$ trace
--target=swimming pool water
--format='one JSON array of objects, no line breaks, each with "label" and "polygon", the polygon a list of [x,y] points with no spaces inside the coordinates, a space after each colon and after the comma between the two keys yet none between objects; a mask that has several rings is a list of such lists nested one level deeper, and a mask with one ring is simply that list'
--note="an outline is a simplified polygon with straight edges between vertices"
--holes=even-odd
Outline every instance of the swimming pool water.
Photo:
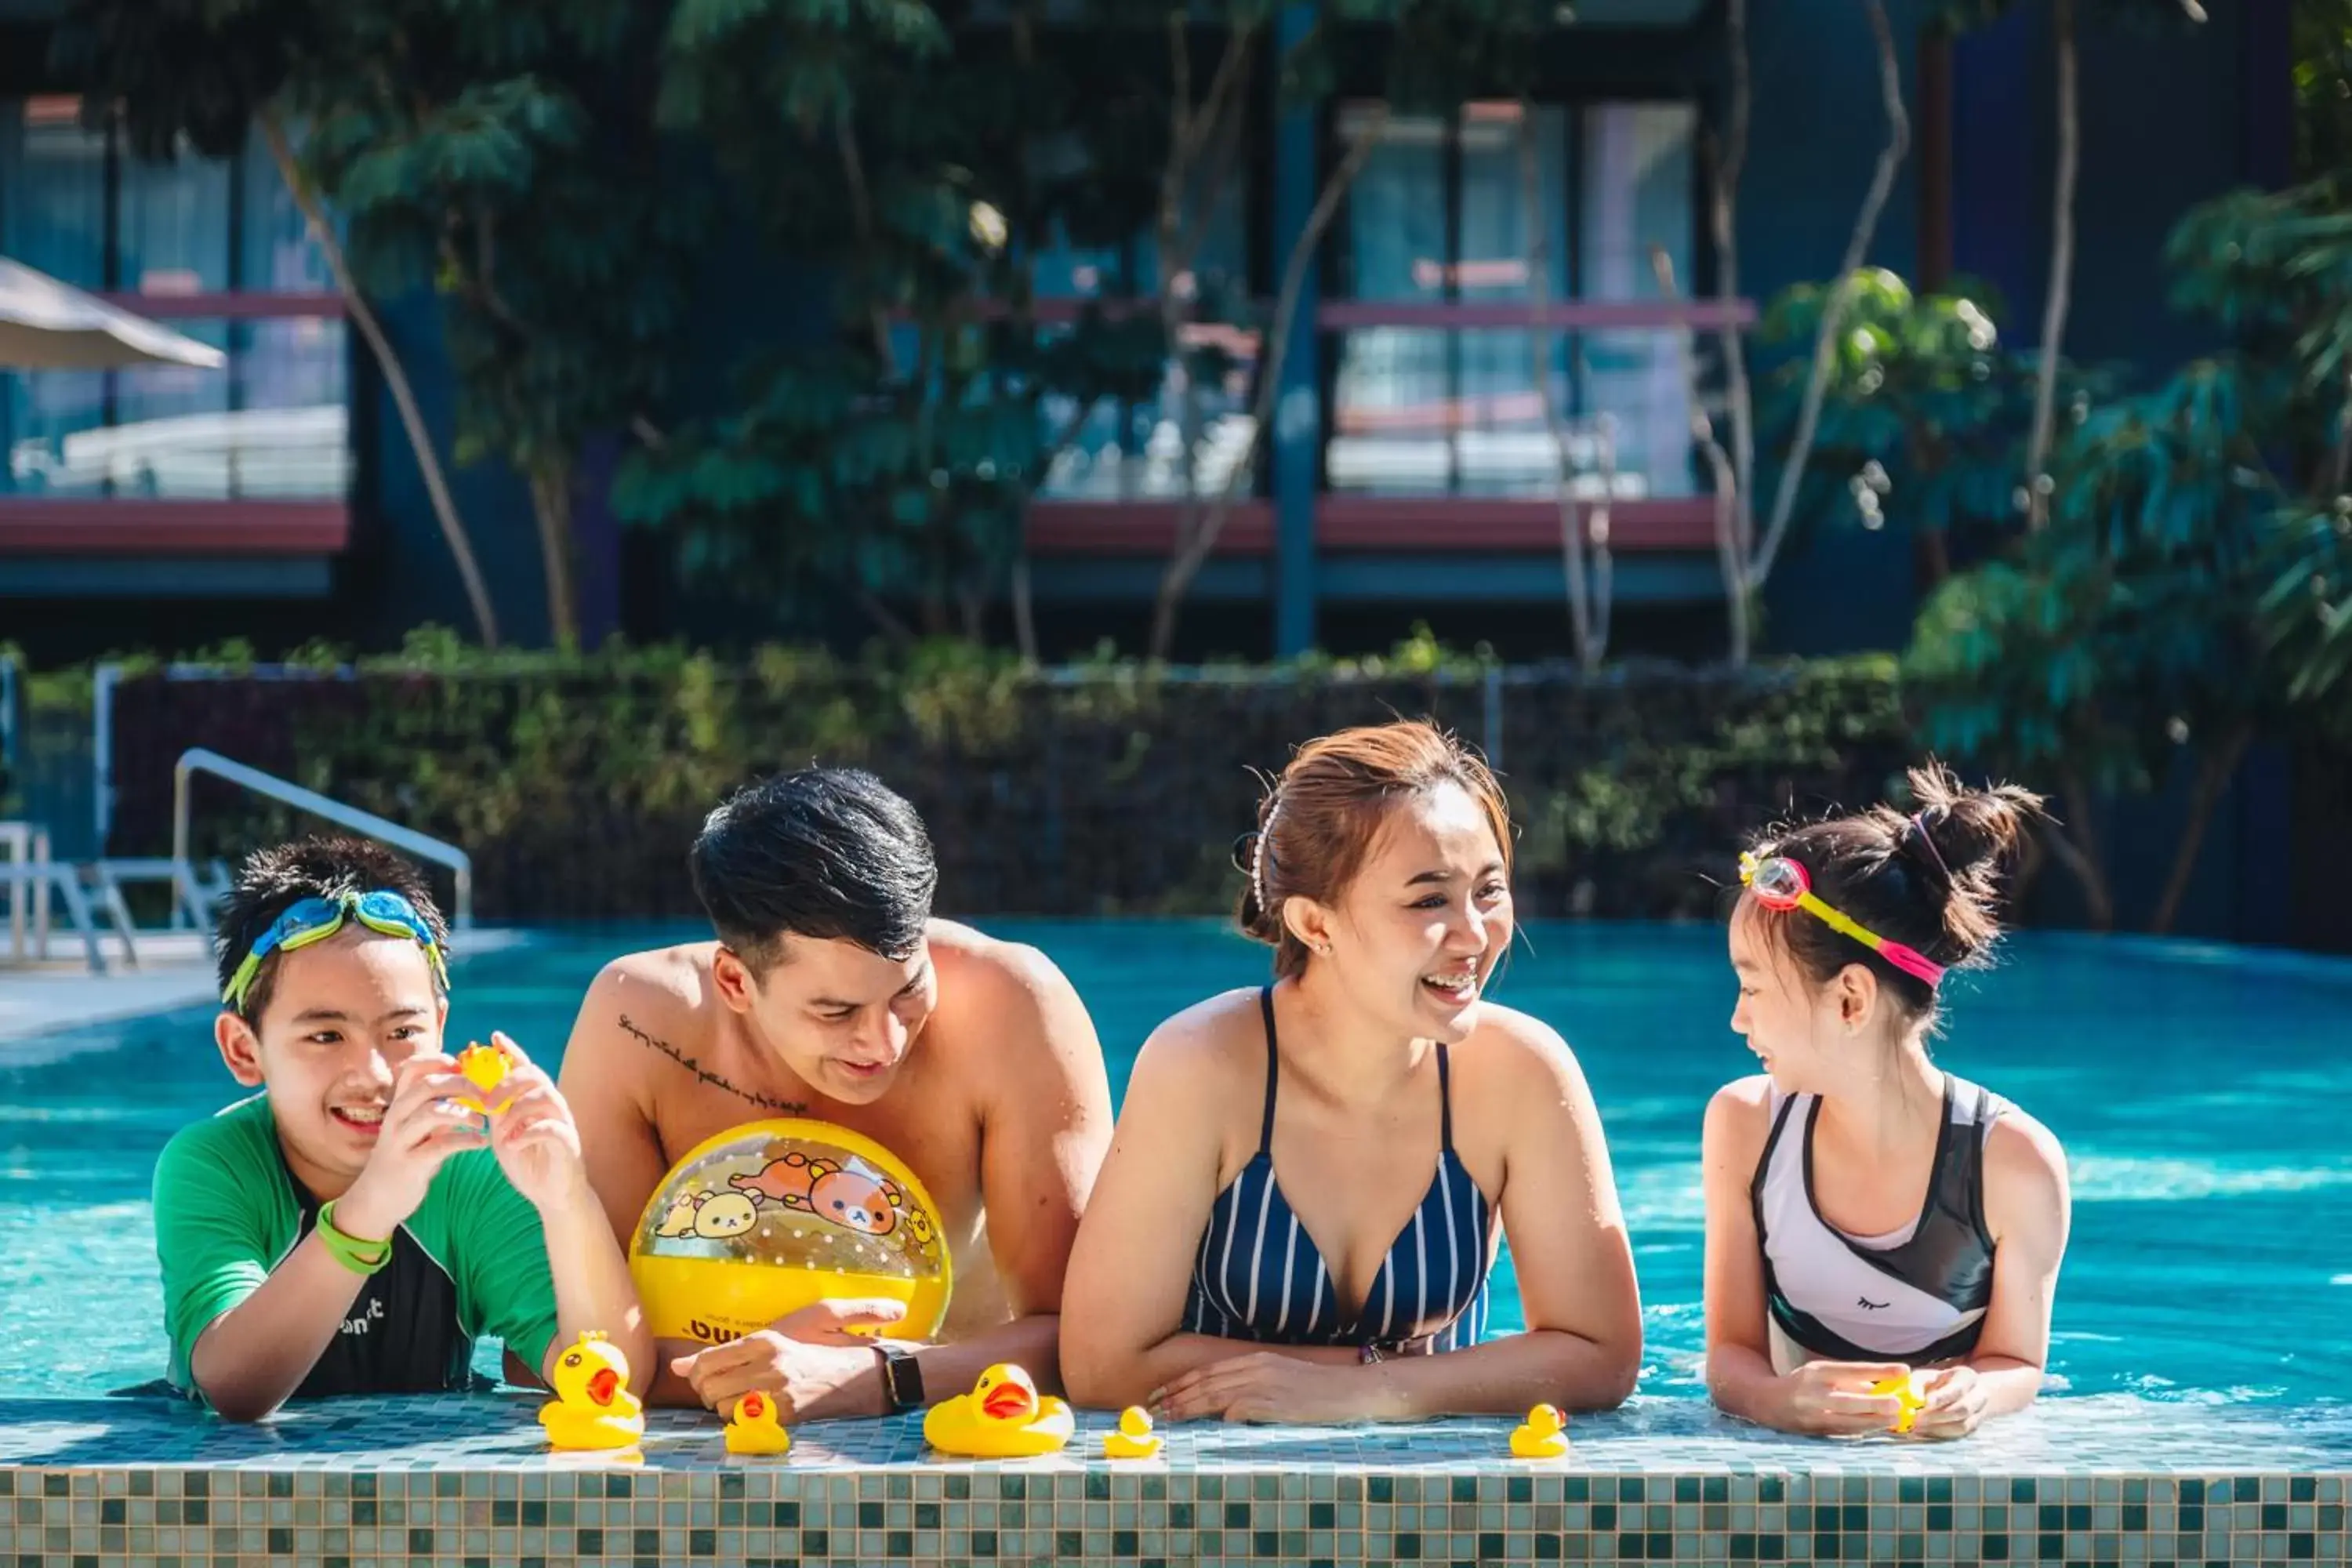
[{"label": "swimming pool water", "polygon": [[[2074,1180],[2074,1237],[2058,1297],[2052,1370],[2066,1390],[2225,1404],[2339,1400],[2352,1368],[2352,1142],[2343,1131],[2352,1096],[2352,966],[2179,945],[2029,935],[2015,942],[2002,970],[1960,983],[1939,1059],[2028,1107],[2067,1143]],[[210,1010],[199,1008],[5,1044],[0,1058],[0,1394],[98,1393],[161,1375],[164,1360],[149,1203],[153,1160],[173,1130],[239,1096],[210,1043]],[[1649,1329],[1643,1393],[1696,1395],[1703,1342],[1698,1131],[1706,1095],[1753,1063],[1727,1025],[1733,993],[1717,928],[1581,925],[1533,926],[1494,995],[1554,1023],[1577,1050],[1599,1100],[1634,1243]],[[1258,982],[1265,952],[1207,921],[1001,921],[991,931],[1037,943],[1062,965],[1090,1005],[1119,1094],[1137,1047],[1159,1020],[1213,989]],[[459,963],[450,1032],[457,1041],[502,1027],[551,1065],[590,978],[610,955],[690,931],[608,928],[545,933],[521,946]],[[1496,1329],[1519,1322],[1507,1271],[1497,1277]]]}]

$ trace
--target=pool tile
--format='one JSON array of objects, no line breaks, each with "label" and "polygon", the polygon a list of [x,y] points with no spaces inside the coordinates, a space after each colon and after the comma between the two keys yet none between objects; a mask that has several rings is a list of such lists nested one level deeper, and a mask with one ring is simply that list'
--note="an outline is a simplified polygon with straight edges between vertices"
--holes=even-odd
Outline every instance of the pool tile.
[{"label": "pool tile", "polygon": [[1321,1433],[1190,1426],[1171,1429],[1168,1458],[1147,1472],[1104,1468],[1085,1440],[1054,1460],[950,1468],[928,1460],[910,1420],[805,1427],[790,1462],[749,1468],[725,1460],[706,1419],[663,1412],[651,1422],[642,1467],[544,1453],[520,1401],[348,1401],[294,1411],[265,1432],[117,1404],[96,1410],[38,1401],[0,1411],[0,1559],[89,1556],[141,1568],[191,1555],[230,1568],[277,1559],[457,1568],[464,1563],[787,1562],[935,1565],[1052,1560],[1075,1563],[2309,1563],[2345,1568],[2343,1478],[2352,1468],[2352,1415],[2266,1432],[2242,1413],[2226,1432],[2117,1426],[2057,1401],[1961,1445],[1816,1444],[1733,1426],[1686,1402],[1645,1401],[1617,1415],[1580,1418],[1569,1464],[1533,1470],[1503,1457],[1503,1425],[1473,1422]]}]

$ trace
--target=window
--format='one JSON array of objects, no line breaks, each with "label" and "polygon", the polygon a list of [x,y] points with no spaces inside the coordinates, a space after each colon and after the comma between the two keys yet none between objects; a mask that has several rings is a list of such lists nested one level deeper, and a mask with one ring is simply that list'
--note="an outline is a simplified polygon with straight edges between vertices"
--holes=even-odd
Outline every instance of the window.
[{"label": "window", "polygon": [[[1527,134],[1532,139],[1534,201],[1530,209],[1517,103],[1471,103],[1456,118],[1392,117],[1348,197],[1339,297],[1360,302],[1433,304],[1528,300],[1531,222],[1538,221],[1549,299],[1627,300],[1658,297],[1649,249],[1663,246],[1685,290],[1692,279],[1695,110],[1678,102],[1620,102],[1536,107]],[[1377,494],[1552,495],[1559,465],[1536,370],[1539,339],[1525,326],[1350,325],[1339,333],[1325,480],[1331,490]],[[1543,368],[1560,415],[1570,424],[1570,467],[1579,489],[1601,485],[1619,497],[1692,494],[1685,386],[1675,338],[1654,328],[1554,330]],[[1371,106],[1353,103],[1339,114],[1340,145],[1351,144]],[[1599,477],[1601,416],[1613,433],[1613,478]]]},{"label": "window", "polygon": [[[1155,397],[1136,403],[1103,400],[1086,411],[1071,440],[1054,455],[1042,494],[1045,499],[1073,500],[1174,500],[1186,495],[1186,364],[1171,357]],[[1227,356],[1226,374],[1194,397],[1192,490],[1201,496],[1221,495],[1252,441],[1250,402],[1261,338],[1255,328],[1205,322],[1184,329],[1187,347],[1220,347]],[[1113,247],[1082,250],[1065,244],[1038,258],[1036,290],[1040,301],[1136,299],[1138,309],[1151,310],[1161,289],[1157,237],[1147,233]],[[1173,282],[1188,297],[1247,299],[1246,168],[1237,165],[1227,179],[1190,265]],[[1045,439],[1055,440],[1079,412],[1070,399],[1047,399]]]},{"label": "window", "polygon": [[[226,351],[226,369],[156,366],[116,371],[0,374],[0,495],[90,497],[131,495],[184,499],[341,497],[348,490],[348,370],[342,322],[312,316],[254,320],[170,320],[173,328]],[[173,297],[220,293],[325,290],[330,275],[258,137],[235,160],[206,160],[186,153],[167,165],[131,158],[109,133],[84,130],[76,98],[0,99],[0,250],[85,290]]]}]

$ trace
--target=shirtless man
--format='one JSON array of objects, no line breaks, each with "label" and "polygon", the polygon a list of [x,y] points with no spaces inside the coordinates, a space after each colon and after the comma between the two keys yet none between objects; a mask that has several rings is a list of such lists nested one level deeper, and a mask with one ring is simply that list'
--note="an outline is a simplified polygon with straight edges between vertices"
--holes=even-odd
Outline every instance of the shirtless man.
[{"label": "shirtless man", "polygon": [[562,1060],[560,1085],[576,1117],[591,1182],[625,1247],[651,1194],[677,1159],[707,1138],[758,1119],[810,1116],[872,1137],[904,1161],[931,1195],[952,1248],[955,1285],[948,1321],[936,1344],[850,1336],[849,1326],[887,1324],[903,1312],[896,1302],[829,1302],[720,1346],[663,1342],[653,1400],[726,1410],[754,1389],[773,1397],[788,1419],[891,1414],[969,1389],[989,1364],[1009,1361],[1058,1384],[1057,1328],[1064,1274],[1081,1212],[1109,1141],[1112,1110],[1092,1022],[1070,984],[1043,953],[929,916],[937,869],[923,824],[907,802],[865,772],[814,768],[746,788],[709,815],[690,855],[692,882],[719,939],[629,955],[608,963],[591,987]]}]

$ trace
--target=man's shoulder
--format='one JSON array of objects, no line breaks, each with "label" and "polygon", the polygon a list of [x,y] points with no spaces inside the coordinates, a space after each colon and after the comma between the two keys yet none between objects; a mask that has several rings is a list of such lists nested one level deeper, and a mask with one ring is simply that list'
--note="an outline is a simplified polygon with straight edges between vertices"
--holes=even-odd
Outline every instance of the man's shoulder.
[{"label": "man's shoulder", "polygon": [[575,1049],[584,1037],[588,1041],[656,1038],[669,1039],[692,1035],[715,1002],[711,980],[711,960],[718,944],[707,942],[636,952],[608,960],[592,982],[583,1005],[583,1023],[601,1026],[574,1032]]},{"label": "man's shoulder", "polygon": [[929,934],[939,998],[934,1026],[952,1055],[988,1062],[992,1069],[1025,1058],[1045,1072],[1092,1070],[1082,1064],[1100,1062],[1100,1047],[1084,1002],[1058,966],[1042,950],[1025,943],[1000,939],[952,921],[933,921]]},{"label": "man's shoulder", "polygon": [[685,1005],[697,1005],[708,993],[718,943],[710,940],[638,951],[612,958],[601,968],[593,984],[595,988],[614,992],[632,992],[642,996],[671,999]]},{"label": "man's shoulder", "polygon": [[927,936],[943,999],[954,989],[982,991],[992,1001],[1002,1001],[1020,992],[1034,996],[1068,988],[1069,983],[1051,958],[1033,944],[996,937],[961,922],[935,919],[929,922]]}]

